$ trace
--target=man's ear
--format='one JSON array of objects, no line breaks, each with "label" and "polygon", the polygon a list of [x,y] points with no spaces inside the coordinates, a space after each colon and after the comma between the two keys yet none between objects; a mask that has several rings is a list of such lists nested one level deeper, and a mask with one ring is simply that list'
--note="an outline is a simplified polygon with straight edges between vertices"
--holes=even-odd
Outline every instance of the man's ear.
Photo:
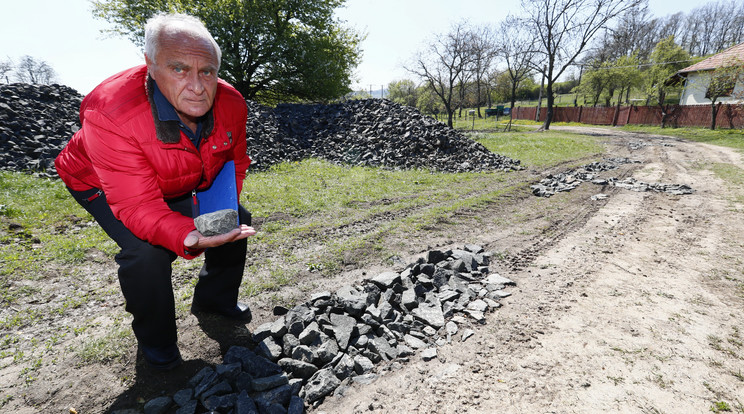
[{"label": "man's ear", "polygon": [[151,60],[147,54],[144,55],[145,59],[145,62],[148,69],[148,74],[150,74],[151,76],[153,65],[154,67],[154,62]]}]

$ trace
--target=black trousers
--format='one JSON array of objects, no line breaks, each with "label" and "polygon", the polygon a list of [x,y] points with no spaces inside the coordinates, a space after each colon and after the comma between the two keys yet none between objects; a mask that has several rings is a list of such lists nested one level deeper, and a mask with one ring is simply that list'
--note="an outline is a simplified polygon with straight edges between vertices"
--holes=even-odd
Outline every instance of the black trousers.
[{"label": "black trousers", "polygon": [[[163,247],[154,245],[136,237],[113,214],[102,191],[95,189],[80,192],[67,188],[75,199],[85,210],[89,212],[107,234],[117,243],[121,250],[114,258],[119,266],[118,276],[122,292],[126,302],[126,310],[133,315],[132,327],[139,343],[146,346],[159,347],[175,344],[177,339],[174,296],[171,280],[173,262],[178,255]],[[217,247],[206,249],[205,262],[199,274],[199,278],[194,291],[194,301],[205,307],[231,308],[237,304],[238,291],[243,275],[248,241],[244,239]],[[192,218],[191,196],[168,202],[170,209]],[[251,225],[250,213],[239,205],[239,217],[241,224]]]}]

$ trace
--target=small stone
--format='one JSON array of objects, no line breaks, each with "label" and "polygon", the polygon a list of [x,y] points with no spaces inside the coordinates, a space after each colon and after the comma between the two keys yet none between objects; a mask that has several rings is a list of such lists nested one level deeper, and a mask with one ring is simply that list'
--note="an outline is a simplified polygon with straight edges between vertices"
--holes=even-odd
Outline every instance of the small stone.
[{"label": "small stone", "polygon": [[484,283],[488,283],[498,285],[516,285],[516,283],[510,279],[494,273],[495,274],[490,274],[484,281]]},{"label": "small stone", "polygon": [[191,400],[187,401],[182,405],[180,407],[176,412],[175,414],[195,414],[198,406],[198,401],[196,400]]},{"label": "small stone", "polygon": [[412,335],[409,334],[404,336],[404,340],[408,346],[409,346],[414,349],[423,349],[427,347],[428,345],[422,340]]},{"label": "small stone", "polygon": [[319,400],[329,394],[340,385],[340,381],[333,373],[331,369],[324,369],[319,371],[310,378],[305,386],[305,399],[309,404]]},{"label": "small stone", "polygon": [[238,396],[236,400],[235,407],[235,414],[258,414],[259,412],[254,401],[248,394],[246,391],[242,391]]},{"label": "small stone", "polygon": [[293,395],[290,400],[289,405],[287,409],[287,414],[304,414],[304,402],[300,397]]},{"label": "small stone", "polygon": [[448,321],[445,326],[446,330],[449,335],[455,335],[458,331],[458,326],[455,322],[451,321]]},{"label": "small stone", "polygon": [[433,347],[425,349],[421,352],[421,356],[422,360],[427,361],[437,358],[437,349]]},{"label": "small stone", "polygon": [[318,371],[318,368],[314,365],[312,363],[296,359],[290,358],[283,358],[278,361],[278,364],[286,371],[296,378],[308,379]]},{"label": "small stone", "polygon": [[288,379],[286,375],[282,374],[278,374],[269,377],[259,378],[253,379],[252,384],[253,390],[259,392],[264,391],[278,387],[283,385],[288,384]]},{"label": "small stone", "polygon": [[225,209],[200,215],[194,219],[195,226],[200,233],[205,236],[212,236],[227,233],[238,227],[238,214],[237,210],[229,209]]},{"label": "small stone", "polygon": [[379,286],[382,289],[386,289],[390,288],[397,283],[401,283],[401,277],[399,273],[395,272],[384,272],[369,280]]},{"label": "small stone", "polygon": [[161,414],[165,413],[172,404],[173,400],[167,396],[158,397],[147,402],[144,407],[144,414]]},{"label": "small stone", "polygon": [[463,331],[461,339],[462,342],[466,341],[469,338],[475,334],[475,332],[474,331],[470,329],[467,329]]},{"label": "small stone", "polygon": [[362,355],[358,355],[354,357],[354,369],[357,374],[361,375],[369,372],[374,369],[374,363],[368,358]]},{"label": "small stone", "polygon": [[180,407],[184,406],[187,403],[193,398],[193,389],[184,389],[180,390],[174,394],[173,399],[176,404]]}]

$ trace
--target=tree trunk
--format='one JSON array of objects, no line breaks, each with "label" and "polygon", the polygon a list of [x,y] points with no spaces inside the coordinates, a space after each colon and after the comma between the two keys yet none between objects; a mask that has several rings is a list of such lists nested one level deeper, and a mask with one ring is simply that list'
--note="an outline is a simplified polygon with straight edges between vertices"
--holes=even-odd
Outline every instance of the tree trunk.
[{"label": "tree trunk", "polygon": [[720,108],[721,104],[721,101],[716,104],[715,100],[711,100],[711,113],[712,117],[711,122],[711,130],[715,130],[716,126],[716,122],[717,114]]},{"label": "tree trunk", "polygon": [[544,130],[549,130],[550,125],[552,121],[553,115],[553,107],[554,99],[552,85],[553,87],[553,83],[549,78],[548,80],[546,90],[546,97],[547,101],[546,108],[546,116],[545,121],[542,128]]}]

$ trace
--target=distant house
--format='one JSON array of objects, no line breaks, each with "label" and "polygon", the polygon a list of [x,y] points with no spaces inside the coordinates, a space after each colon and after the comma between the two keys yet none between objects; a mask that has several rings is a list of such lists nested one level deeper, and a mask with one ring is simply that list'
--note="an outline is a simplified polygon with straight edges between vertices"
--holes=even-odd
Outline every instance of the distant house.
[{"label": "distant house", "polygon": [[[683,69],[676,73],[678,76],[684,79],[684,89],[680,98],[680,105],[690,105],[709,104],[712,102],[708,98],[708,90],[711,80],[711,75],[715,69],[729,64],[737,59],[741,62],[744,62],[744,42],[727,49],[724,51]],[[740,77],[736,84],[732,86],[731,93],[727,96],[720,97],[716,102],[727,103],[742,103],[744,100],[740,97],[744,96],[744,80]]]}]

